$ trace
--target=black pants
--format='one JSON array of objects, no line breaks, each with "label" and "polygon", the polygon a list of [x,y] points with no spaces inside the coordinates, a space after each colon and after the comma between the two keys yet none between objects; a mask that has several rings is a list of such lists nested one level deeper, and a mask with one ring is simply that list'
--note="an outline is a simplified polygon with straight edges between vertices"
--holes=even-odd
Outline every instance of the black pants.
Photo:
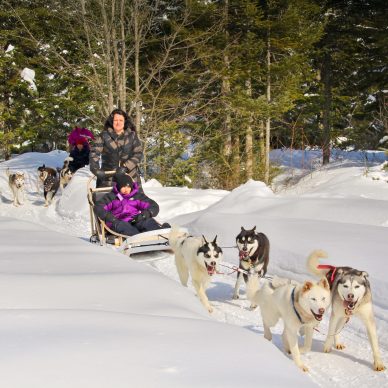
[{"label": "black pants", "polygon": [[139,222],[135,224],[123,221],[116,222],[113,230],[119,233],[124,235],[131,236],[144,232],[161,229],[163,228],[158,224],[154,218],[149,218]]}]

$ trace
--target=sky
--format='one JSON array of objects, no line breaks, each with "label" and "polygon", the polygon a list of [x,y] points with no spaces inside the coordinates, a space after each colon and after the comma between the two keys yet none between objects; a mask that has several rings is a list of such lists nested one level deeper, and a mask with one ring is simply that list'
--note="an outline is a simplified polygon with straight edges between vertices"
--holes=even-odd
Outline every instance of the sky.
[{"label": "sky", "polygon": [[[328,327],[327,313],[314,336],[312,351],[301,357],[310,370],[304,374],[283,351],[281,342],[282,322],[273,327],[273,342],[264,340],[260,309],[250,310],[243,286],[240,300],[231,299],[236,276],[226,267],[221,267],[207,291],[214,312],[209,315],[197,298],[191,283],[187,289],[179,283],[172,252],[167,251],[144,253],[130,258],[110,248],[89,244],[90,230],[89,208],[86,199],[87,183],[91,176],[88,168],[80,169],[65,190],[58,193],[53,204],[45,209],[42,188],[37,181],[37,166],[60,167],[67,154],[61,151],[46,153],[27,153],[0,164],[0,296],[0,337],[0,374],[3,386],[10,387],[206,387],[286,387],[377,387],[388,386],[387,372],[373,372],[372,355],[365,328],[360,320],[353,317],[340,333],[346,349],[325,354],[322,350]],[[144,183],[145,192],[160,204],[159,220],[185,227],[193,234],[217,239],[224,252],[224,265],[238,265],[238,253],[235,247],[235,237],[244,225],[246,229],[254,227],[267,235],[271,244],[268,276],[277,275],[302,282],[313,277],[306,270],[306,258],[313,249],[323,249],[328,252],[327,264],[351,266],[369,272],[380,349],[384,363],[388,366],[388,339],[384,335],[388,329],[387,231],[388,223],[388,171],[383,169],[385,156],[382,152],[334,152],[329,167],[321,167],[319,151],[279,150],[271,154],[272,160],[282,166],[284,173],[277,177],[271,188],[258,181],[249,181],[232,191],[163,187],[155,179]],[[20,169],[26,173],[27,203],[14,208],[6,174],[7,167],[12,173]]]}]

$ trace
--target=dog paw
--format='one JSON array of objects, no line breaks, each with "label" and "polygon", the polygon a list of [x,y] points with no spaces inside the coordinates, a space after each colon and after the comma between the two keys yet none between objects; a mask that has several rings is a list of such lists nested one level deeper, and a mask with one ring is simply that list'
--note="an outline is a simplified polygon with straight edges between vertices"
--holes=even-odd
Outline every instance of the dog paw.
[{"label": "dog paw", "polygon": [[213,311],[213,307],[210,306],[207,308],[209,313],[212,313]]},{"label": "dog paw", "polygon": [[374,370],[377,371],[384,371],[386,369],[384,365],[381,361],[378,361],[374,362]]},{"label": "dog paw", "polygon": [[258,307],[257,306],[256,304],[251,304],[249,308],[249,309],[253,311],[254,310]]},{"label": "dog paw", "polygon": [[343,344],[339,343],[340,344],[336,344],[336,346],[335,346],[337,350],[342,350],[346,348],[347,347]]},{"label": "dog paw", "polygon": [[232,298],[234,300],[235,300],[239,299],[239,295],[235,294],[234,294]]},{"label": "dog paw", "polygon": [[310,349],[307,349],[309,348],[302,346],[304,347],[300,347],[299,350],[300,353],[303,354],[310,351]]},{"label": "dog paw", "polygon": [[309,369],[306,365],[302,364],[299,366],[302,371],[304,372],[308,372],[309,370]]},{"label": "dog paw", "polygon": [[323,349],[324,353],[330,353],[331,351],[331,346],[327,346],[325,345]]}]

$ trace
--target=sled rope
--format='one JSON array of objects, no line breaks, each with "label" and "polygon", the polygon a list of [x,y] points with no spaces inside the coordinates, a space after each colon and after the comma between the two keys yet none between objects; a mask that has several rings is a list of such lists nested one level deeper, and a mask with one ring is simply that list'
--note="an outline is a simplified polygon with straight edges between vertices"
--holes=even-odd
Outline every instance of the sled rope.
[{"label": "sled rope", "polygon": [[248,271],[243,270],[238,267],[233,265],[231,266],[230,266],[223,264],[220,263],[219,265],[227,268],[232,270],[232,272],[228,273],[216,272],[219,274],[231,275],[232,274],[236,272],[240,272],[245,274],[248,275],[249,275]]}]

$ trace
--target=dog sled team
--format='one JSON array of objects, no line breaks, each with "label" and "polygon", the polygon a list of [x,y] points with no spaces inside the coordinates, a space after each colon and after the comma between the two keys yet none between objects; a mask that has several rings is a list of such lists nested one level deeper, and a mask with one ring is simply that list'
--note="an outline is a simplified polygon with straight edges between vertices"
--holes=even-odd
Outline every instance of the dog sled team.
[{"label": "dog sled team", "polygon": [[[328,257],[323,250],[314,250],[307,259],[307,268],[312,275],[316,275],[319,279],[315,281],[307,280],[302,283],[289,279],[265,277],[269,263],[269,241],[265,234],[256,232],[256,227],[246,231],[243,226],[236,238],[236,246],[239,252],[239,268],[235,267],[237,278],[232,299],[238,299],[240,286],[245,282],[247,290],[247,296],[253,309],[257,307],[261,314],[264,328],[264,336],[267,340],[272,341],[271,327],[275,326],[279,320],[283,321],[284,328],[282,336],[284,351],[290,353],[296,365],[305,372],[309,369],[302,361],[300,355],[311,350],[314,329],[318,326],[326,312],[331,309],[328,333],[322,350],[327,353],[334,349],[342,350],[346,346],[339,341],[339,334],[347,322],[353,315],[359,317],[365,325],[373,354],[373,366],[375,371],[386,370],[380,354],[373,311],[371,289],[367,273],[348,267],[335,267],[331,265],[320,265],[319,260]],[[189,277],[201,302],[210,313],[214,310],[206,296],[206,291],[223,258],[222,248],[217,243],[217,236],[209,241],[204,237],[193,236],[173,226],[169,237],[170,245],[174,252],[177,271],[182,285],[187,286]],[[304,344],[300,348],[298,341],[298,334],[304,334]]]},{"label": "dog sled team", "polygon": [[[87,128],[83,128],[76,126],[71,132],[68,137],[69,151],[69,155],[64,161],[62,168],[58,168],[46,167],[44,164],[38,168],[38,180],[43,186],[43,190],[46,207],[50,205],[59,188],[63,191],[70,181],[77,170],[89,164],[89,159],[90,147],[88,141],[94,139],[94,135]],[[14,206],[20,206],[24,204],[25,200],[25,192],[26,176],[24,172],[19,171],[11,172],[8,168],[6,172],[8,178],[8,182],[12,193]]]},{"label": "dog sled team", "polygon": [[[73,159],[71,157],[67,157],[64,161],[63,168],[58,168],[46,167],[44,164],[37,169],[38,175],[38,181],[43,185],[43,193],[46,207],[50,205],[59,188],[63,191],[73,176],[73,172],[70,167],[70,164]],[[25,202],[26,178],[26,174],[21,171],[12,172],[7,168],[6,173],[10,190],[13,198],[13,205],[17,207],[23,205]]]}]

